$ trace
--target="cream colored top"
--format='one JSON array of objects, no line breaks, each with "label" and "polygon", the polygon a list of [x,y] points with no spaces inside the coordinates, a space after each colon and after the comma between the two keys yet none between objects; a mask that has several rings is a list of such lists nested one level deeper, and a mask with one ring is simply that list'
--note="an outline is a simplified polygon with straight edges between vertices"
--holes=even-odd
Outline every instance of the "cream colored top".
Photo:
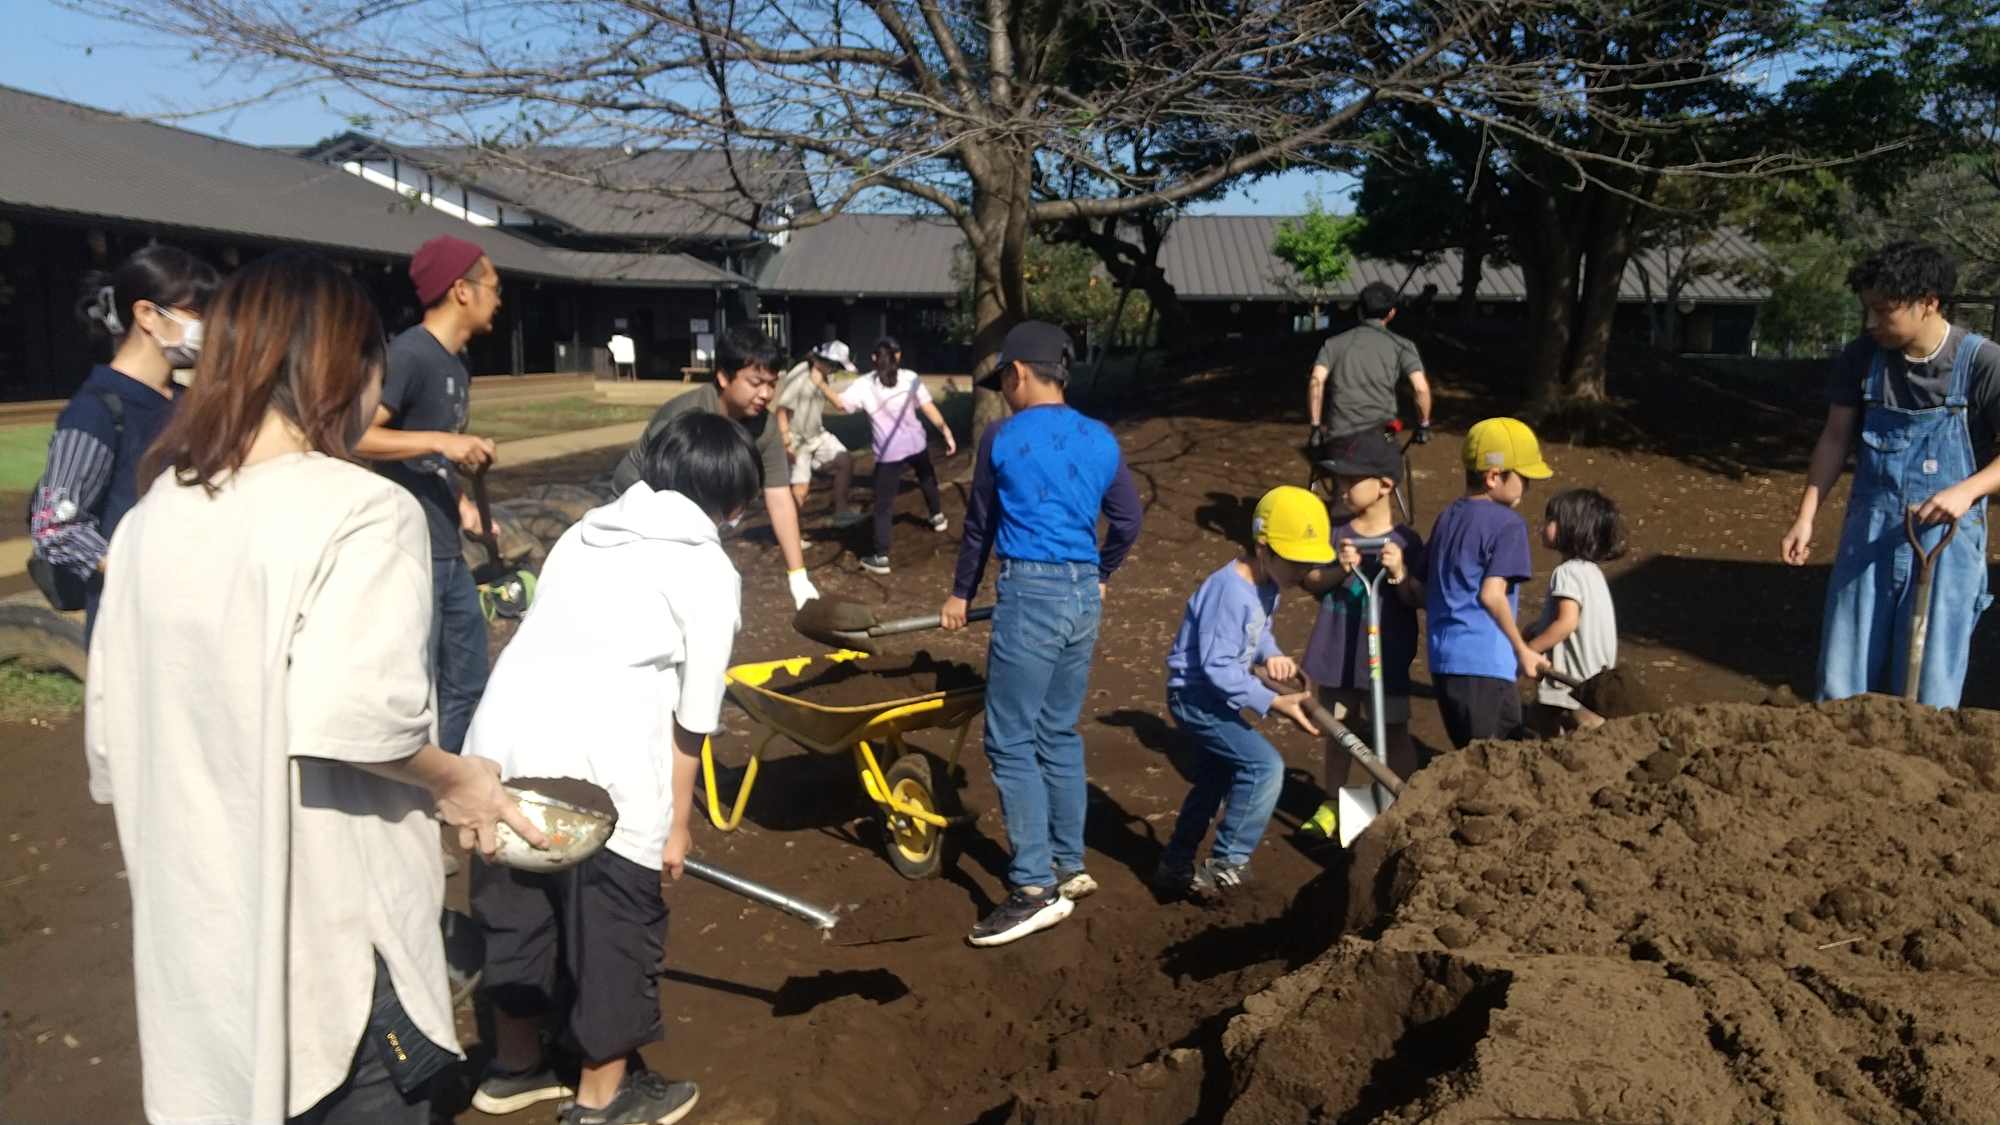
[{"label": "cream colored top", "polygon": [[134,969],[147,1117],[154,1122],[277,1122],[308,1109],[343,1082],[367,1024],[378,949],[404,1006],[425,1036],[456,1048],[439,926],[444,880],[428,794],[344,763],[402,760],[432,736],[428,639],[432,599],[429,537],[421,508],[405,489],[362,468],[316,454],[290,454],[244,468],[214,495],[161,478],[119,526],[109,549],[106,584],[91,647],[85,730],[93,798],[113,804],[133,901]]}]

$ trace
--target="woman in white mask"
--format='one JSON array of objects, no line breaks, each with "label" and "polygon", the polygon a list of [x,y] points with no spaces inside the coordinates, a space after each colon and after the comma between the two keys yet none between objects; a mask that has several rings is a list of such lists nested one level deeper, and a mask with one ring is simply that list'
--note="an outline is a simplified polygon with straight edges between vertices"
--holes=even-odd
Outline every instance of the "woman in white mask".
[{"label": "woman in white mask", "polygon": [[58,419],[51,440],[44,474],[32,496],[29,517],[33,548],[29,571],[55,608],[86,610],[86,636],[93,627],[107,545],[120,519],[138,500],[138,462],[171,417],[179,391],[175,373],[192,370],[202,342],[202,312],[219,279],[213,267],[179,248],[154,244],[131,254],[113,272],[94,271],[85,278],[78,310],[95,342],[113,353],[109,363],[95,365]]}]

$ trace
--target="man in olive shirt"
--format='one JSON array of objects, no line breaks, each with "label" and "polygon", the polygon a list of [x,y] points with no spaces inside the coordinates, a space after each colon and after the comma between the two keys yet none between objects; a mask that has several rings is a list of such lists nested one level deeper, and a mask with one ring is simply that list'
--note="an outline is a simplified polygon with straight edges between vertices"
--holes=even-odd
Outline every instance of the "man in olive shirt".
[{"label": "man in olive shirt", "polygon": [[1419,415],[1418,443],[1428,441],[1432,398],[1419,353],[1411,341],[1387,329],[1396,314],[1394,290],[1379,281],[1365,287],[1358,298],[1363,323],[1326,341],[1311,370],[1308,408],[1314,445],[1340,446],[1358,434],[1378,432],[1397,417],[1397,386],[1406,377],[1410,383]]},{"label": "man in olive shirt", "polygon": [[790,462],[780,429],[765,413],[777,386],[780,355],[777,345],[759,331],[740,326],[727,331],[718,342],[716,357],[716,382],[682,394],[662,405],[614,473],[613,484],[620,494],[642,477],[641,450],[650,436],[680,412],[695,410],[721,414],[744,428],[756,441],[762,461],[764,496],[772,527],[787,568],[789,585],[797,609],[820,595],[806,575],[796,502],[789,486]]}]

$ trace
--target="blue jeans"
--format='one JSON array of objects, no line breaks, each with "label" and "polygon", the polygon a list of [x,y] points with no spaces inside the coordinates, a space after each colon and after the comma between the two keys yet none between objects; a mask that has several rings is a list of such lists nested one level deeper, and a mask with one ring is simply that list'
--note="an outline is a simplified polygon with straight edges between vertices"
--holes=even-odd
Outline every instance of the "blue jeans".
[{"label": "blue jeans", "polygon": [[1169,688],[1169,711],[1190,738],[1194,747],[1192,787],[1181,808],[1161,862],[1169,869],[1183,873],[1192,869],[1196,851],[1218,809],[1227,803],[1211,852],[1213,859],[1233,865],[1247,863],[1266,829],[1282,789],[1285,762],[1275,747],[1212,691],[1194,688]]},{"label": "blue jeans", "polygon": [[1082,869],[1087,796],[1083,737],[1076,731],[1102,611],[1096,564],[1001,561],[989,644],[984,740],[1013,856],[1006,876],[1011,887],[1049,887],[1054,869]]},{"label": "blue jeans", "polygon": [[462,556],[433,559],[434,604],[430,640],[433,673],[437,689],[438,745],[453,754],[460,751],[475,709],[486,687],[489,669],[486,624],[480,608],[477,586]]}]

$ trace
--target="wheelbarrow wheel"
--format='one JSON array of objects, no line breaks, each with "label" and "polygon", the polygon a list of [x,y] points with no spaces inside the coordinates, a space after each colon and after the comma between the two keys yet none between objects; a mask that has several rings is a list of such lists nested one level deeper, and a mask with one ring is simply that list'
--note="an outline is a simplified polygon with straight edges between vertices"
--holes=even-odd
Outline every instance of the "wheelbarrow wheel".
[{"label": "wheelbarrow wheel", "polygon": [[[950,831],[913,818],[905,818],[885,808],[885,850],[892,865],[903,877],[914,880],[935,877],[949,868],[955,846]],[[884,773],[890,793],[903,802],[942,816],[955,816],[959,808],[955,787],[941,765],[934,769],[930,754],[913,750],[896,759]]]}]

